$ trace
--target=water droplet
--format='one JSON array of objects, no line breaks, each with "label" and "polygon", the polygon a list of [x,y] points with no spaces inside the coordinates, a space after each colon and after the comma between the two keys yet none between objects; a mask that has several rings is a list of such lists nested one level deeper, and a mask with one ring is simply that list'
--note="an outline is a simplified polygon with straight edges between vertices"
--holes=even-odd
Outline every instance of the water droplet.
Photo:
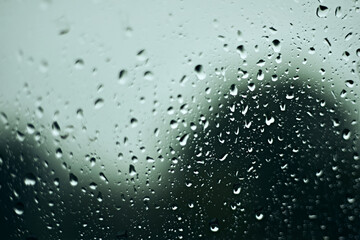
[{"label": "water droplet", "polygon": [[52,124],[52,132],[53,136],[57,137],[58,136],[60,135],[60,131],[61,131],[59,124],[58,125],[57,121],[54,121]]},{"label": "water droplet", "polygon": [[256,87],[254,83],[249,83],[248,85],[248,89],[251,91],[254,91]]},{"label": "water droplet", "polygon": [[315,54],[315,48],[314,47],[310,47],[310,48],[308,52],[308,53],[312,55]]},{"label": "water droplet", "polygon": [[125,69],[121,70],[120,71],[118,75],[118,80],[119,84],[123,84],[122,85],[126,84],[128,76],[128,74],[127,70],[123,70]]},{"label": "water droplet", "polygon": [[129,168],[129,175],[131,176],[135,176],[136,175],[136,171],[134,165],[131,165],[130,163]]},{"label": "water droplet", "polygon": [[204,80],[206,77],[206,75],[204,71],[203,70],[203,66],[201,65],[197,65],[197,67],[196,65],[194,69],[196,74],[196,75],[199,80]]},{"label": "water droplet", "polygon": [[222,161],[226,160],[227,156],[228,158],[228,153],[225,154],[218,160]]},{"label": "water droplet", "polygon": [[337,6],[339,7],[336,7],[335,12],[335,16],[339,18],[343,15],[342,14],[341,6]]},{"label": "water droplet", "polygon": [[59,35],[64,35],[68,33],[69,33],[70,29],[69,26],[68,28],[64,28],[59,31]]},{"label": "water droplet", "polygon": [[170,123],[170,125],[172,129],[176,129],[178,126],[178,124],[176,120],[171,120]]},{"label": "water droplet", "polygon": [[274,51],[274,52],[279,53],[281,51],[281,47],[280,42],[278,39],[274,39],[272,42],[272,47]]},{"label": "water droplet", "polygon": [[266,115],[265,122],[267,126],[268,126],[275,122],[275,121],[274,117],[267,117]]},{"label": "water droplet", "polygon": [[316,11],[316,15],[320,18],[322,18],[326,17],[329,11],[328,7],[327,7],[323,5],[319,5],[319,6]]},{"label": "water droplet", "polygon": [[104,201],[103,200],[103,197],[101,192],[99,192],[97,196],[97,200],[100,202]]},{"label": "water droplet", "polygon": [[84,115],[83,114],[83,110],[82,109],[78,109],[76,113],[77,114],[77,118],[80,119],[82,119]]},{"label": "water droplet", "polygon": [[349,140],[351,136],[351,131],[348,129],[344,129],[342,135],[344,140]]},{"label": "water droplet", "polygon": [[96,99],[94,103],[95,109],[99,109],[103,107],[104,103],[104,100],[101,98],[97,98],[99,99]]},{"label": "water droplet", "polygon": [[355,202],[355,198],[353,197],[347,197],[348,204],[349,202],[351,204]]},{"label": "water droplet", "polygon": [[135,128],[137,126],[138,122],[139,121],[135,118],[131,118],[130,122],[131,126],[131,127]]},{"label": "water droplet", "polygon": [[107,178],[103,172],[100,172],[99,175],[101,180],[105,181],[107,184],[109,182]]},{"label": "water droplet", "polygon": [[295,96],[293,92],[290,92],[286,94],[286,99],[290,100],[294,98]]},{"label": "water droplet", "polygon": [[24,212],[24,207],[23,203],[19,202],[15,205],[14,210],[14,212],[18,215],[22,215]]},{"label": "water droplet", "polygon": [[55,154],[56,158],[60,159],[62,157],[63,153],[61,148],[57,148]]},{"label": "water droplet", "polygon": [[0,113],[0,118],[3,124],[6,125],[8,123],[8,119],[6,114],[3,112]]},{"label": "water droplet", "polygon": [[77,59],[75,62],[75,68],[78,69],[82,69],[84,66],[84,61],[81,59]]},{"label": "water droplet", "polygon": [[70,173],[69,175],[70,185],[73,186],[77,186],[78,184],[78,179],[74,174]]},{"label": "water droplet", "polygon": [[125,31],[125,35],[128,37],[131,37],[133,32],[133,29],[130,27],[126,27]]},{"label": "water droplet", "polygon": [[211,219],[209,223],[210,228],[211,232],[218,232],[220,228],[219,229],[219,224],[217,219],[215,218],[213,219]]},{"label": "water droplet", "polygon": [[153,163],[156,161],[151,157],[147,156],[146,159],[147,162],[149,163]]},{"label": "water droplet", "polygon": [[34,174],[30,173],[26,174],[26,175],[24,179],[24,182],[26,186],[34,186],[36,183],[36,178]]},{"label": "water droplet", "polygon": [[137,59],[140,61],[144,61],[148,58],[146,58],[146,53],[145,49],[140,50],[137,54]]},{"label": "water droplet", "polygon": [[150,81],[152,81],[154,78],[154,76],[152,72],[150,71],[146,71],[144,74],[144,79]]},{"label": "water droplet", "polygon": [[259,68],[257,75],[257,79],[260,80],[260,81],[264,79],[264,74],[262,70],[260,69]]},{"label": "water droplet", "polygon": [[94,182],[91,182],[89,186],[91,188],[89,189],[96,190],[97,186],[98,185]]},{"label": "water droplet", "polygon": [[347,92],[344,88],[340,93],[340,97],[343,98],[345,98],[347,94]]},{"label": "water droplet", "polygon": [[240,194],[241,190],[241,188],[239,184],[235,184],[233,188],[233,193],[236,195]]},{"label": "water droplet", "polygon": [[353,88],[354,84],[354,81],[352,80],[346,80],[345,83],[347,87],[352,88]]},{"label": "water droplet", "polygon": [[59,179],[57,178],[54,179],[54,184],[55,186],[59,186],[60,184]]},{"label": "water droplet", "polygon": [[25,139],[25,134],[19,131],[18,130],[16,136],[17,140],[20,140],[18,141],[23,142]]},{"label": "water droplet", "polygon": [[237,50],[238,55],[239,54],[242,59],[246,59],[247,55],[247,54],[243,45],[239,45],[236,50]]},{"label": "water droplet", "polygon": [[95,166],[96,162],[96,158],[95,157],[91,157],[90,160],[90,166],[93,167]]},{"label": "water droplet", "polygon": [[[351,39],[353,34],[354,33],[350,32],[345,36],[345,40],[347,41]],[[347,51],[346,53],[348,53],[345,55],[349,56],[350,55]]]},{"label": "water droplet", "polygon": [[41,72],[46,73],[48,70],[48,65],[49,65],[47,61],[46,60],[42,60],[40,64],[40,67],[39,68]]},{"label": "water droplet", "polygon": [[261,213],[259,213],[255,215],[256,219],[260,221],[261,220],[263,219],[264,215]]},{"label": "water droplet", "polygon": [[238,90],[235,84],[232,84],[230,87],[230,93],[232,96],[236,96],[238,94]]},{"label": "water droplet", "polygon": [[27,125],[26,129],[29,134],[33,134],[35,132],[35,128],[34,125],[30,124],[27,124]]},{"label": "water droplet", "polygon": [[188,137],[189,139],[189,134],[186,134],[182,136],[179,141],[180,141],[180,145],[183,146],[185,146],[187,143]]}]

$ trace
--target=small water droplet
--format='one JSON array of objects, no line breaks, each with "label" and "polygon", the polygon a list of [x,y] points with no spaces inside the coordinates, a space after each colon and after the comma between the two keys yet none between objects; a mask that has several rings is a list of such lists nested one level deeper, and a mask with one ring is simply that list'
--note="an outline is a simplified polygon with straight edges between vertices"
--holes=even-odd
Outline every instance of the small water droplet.
[{"label": "small water droplet", "polygon": [[17,140],[20,140],[18,141],[23,142],[25,139],[25,134],[19,131],[18,130],[16,136]]},{"label": "small water droplet", "polygon": [[235,84],[232,84],[230,87],[230,94],[233,96],[237,96],[238,92],[238,90]]},{"label": "small water droplet", "polygon": [[154,76],[152,72],[150,71],[146,71],[144,74],[144,79],[148,81],[152,81],[154,78]]},{"label": "small water droplet", "polygon": [[171,120],[170,122],[170,126],[172,129],[176,129],[178,126],[178,124],[176,120]]},{"label": "small water droplet", "polygon": [[101,180],[105,181],[107,184],[109,182],[107,178],[103,172],[100,172],[99,175]]},{"label": "small water droplet", "polygon": [[3,112],[0,113],[0,118],[2,122],[4,125],[8,124],[8,120],[7,115]]},{"label": "small water droplet", "polygon": [[265,122],[267,126],[268,126],[275,122],[275,121],[274,117],[270,116],[272,117],[267,117],[266,115]]},{"label": "small water droplet", "polygon": [[146,58],[146,53],[145,49],[140,50],[137,54],[137,59],[140,61],[144,61],[148,58]]},{"label": "small water droplet", "polygon": [[22,215],[24,212],[24,207],[23,203],[19,202],[15,205],[14,210],[14,212],[18,215]]},{"label": "small water droplet", "polygon": [[75,62],[75,68],[78,69],[82,69],[84,67],[84,63],[83,59],[77,59]]},{"label": "small water droplet", "polygon": [[261,220],[263,219],[264,215],[261,213],[259,213],[255,215],[256,219],[260,221]]},{"label": "small water droplet", "polygon": [[120,69],[118,76],[118,80],[119,84],[123,85],[126,84],[128,76],[128,74],[127,70],[123,69],[121,71]]},{"label": "small water droplet", "polygon": [[203,66],[201,65],[197,65],[197,67],[196,65],[194,69],[196,74],[196,75],[199,80],[204,80],[206,77],[206,75],[203,69]]},{"label": "small water droplet", "polygon": [[345,83],[347,87],[352,88],[353,88],[354,84],[354,81],[352,80],[346,80]]},{"label": "small water droplet", "polygon": [[251,91],[254,91],[256,87],[254,83],[249,83],[248,85],[248,89]]},{"label": "small water droplet", "polygon": [[33,134],[35,132],[35,128],[34,125],[30,124],[27,124],[27,125],[26,129],[29,134]]},{"label": "small water droplet", "polygon": [[179,141],[180,141],[180,145],[183,146],[185,146],[187,143],[188,137],[189,139],[189,134],[186,134],[182,136]]},{"label": "small water droplet", "polygon": [[247,54],[243,45],[239,45],[236,50],[237,50],[238,55],[239,54],[242,59],[246,59],[247,55]]},{"label": "small water droplet", "polygon": [[274,51],[274,52],[279,53],[281,50],[281,45],[279,40],[278,39],[274,39],[272,42],[272,47]]},{"label": "small water droplet", "polygon": [[262,70],[260,69],[259,68],[257,75],[257,79],[260,80],[260,81],[264,79],[264,74]]},{"label": "small water droplet", "polygon": [[135,176],[136,175],[136,171],[134,165],[131,165],[130,163],[129,168],[129,175],[131,176]]},{"label": "small water droplet", "polygon": [[337,6],[339,7],[336,7],[335,12],[335,16],[339,18],[343,15],[342,14],[341,6]]},{"label": "small water droplet", "polygon": [[95,109],[99,109],[103,107],[104,103],[104,100],[101,98],[97,98],[99,99],[96,99],[94,103]]},{"label": "small water droplet", "polygon": [[78,179],[74,174],[70,173],[69,175],[70,185],[73,186],[77,186],[78,184]]},{"label": "small water droplet", "polygon": [[131,127],[135,128],[137,126],[138,122],[139,121],[135,118],[131,118],[130,122],[131,126]]},{"label": "small water droplet", "polygon": [[52,132],[53,136],[57,137],[58,136],[60,135],[60,131],[61,131],[59,124],[58,125],[57,121],[54,121],[52,124]]},{"label": "small water droplet", "polygon": [[96,162],[96,158],[95,157],[91,157],[90,160],[90,166],[93,167],[95,166]]},{"label": "small water droplet", "polygon": [[351,136],[351,131],[348,129],[344,129],[342,135],[344,140],[349,140]]},{"label": "small water droplet", "polygon": [[214,219],[211,219],[209,223],[210,228],[211,232],[218,232],[220,230],[218,221],[215,217]]},{"label": "small water droplet", "polygon": [[227,153],[225,154],[218,160],[223,161],[227,159],[225,158],[227,158],[229,154]]},{"label": "small water droplet", "polygon": [[100,202],[104,201],[103,200],[103,197],[101,192],[99,192],[97,196],[97,200]]},{"label": "small water droplet", "polygon": [[78,109],[76,113],[77,114],[77,118],[80,119],[82,119],[84,115],[83,114],[83,110],[82,109]]},{"label": "small water droplet", "polygon": [[236,195],[240,194],[241,190],[241,188],[239,184],[235,184],[233,188],[233,193]]},{"label": "small water droplet", "polygon": [[94,182],[91,182],[89,186],[91,188],[89,189],[96,190],[97,186],[98,185]]},{"label": "small water droplet", "polygon": [[30,173],[26,174],[26,175],[24,179],[24,182],[26,186],[34,186],[36,183],[36,178],[34,174]]},{"label": "small water droplet", "polygon": [[57,148],[55,154],[56,158],[60,159],[62,157],[63,153],[61,148]]}]

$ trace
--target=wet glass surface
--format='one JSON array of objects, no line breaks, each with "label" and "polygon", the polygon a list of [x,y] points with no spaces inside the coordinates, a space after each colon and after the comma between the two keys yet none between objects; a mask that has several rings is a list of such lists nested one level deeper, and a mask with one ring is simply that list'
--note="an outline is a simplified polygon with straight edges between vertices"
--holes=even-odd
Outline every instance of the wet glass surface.
[{"label": "wet glass surface", "polygon": [[210,2],[182,1],[169,3],[165,1],[66,1],[44,0],[31,2],[2,0],[0,6],[0,115],[0,239],[360,239],[359,85],[360,71],[360,7],[358,0],[340,1],[228,1]]}]

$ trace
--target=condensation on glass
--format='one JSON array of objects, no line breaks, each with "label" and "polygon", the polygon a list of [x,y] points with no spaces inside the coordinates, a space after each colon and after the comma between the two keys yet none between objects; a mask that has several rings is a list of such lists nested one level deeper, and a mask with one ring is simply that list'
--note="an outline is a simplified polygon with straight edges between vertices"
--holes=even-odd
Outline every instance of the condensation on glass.
[{"label": "condensation on glass", "polygon": [[360,239],[360,162],[359,157],[360,5],[357,0],[339,1],[332,0],[306,1],[175,1],[57,1],[53,0],[19,1],[2,0],[0,4],[0,207],[0,239]]}]

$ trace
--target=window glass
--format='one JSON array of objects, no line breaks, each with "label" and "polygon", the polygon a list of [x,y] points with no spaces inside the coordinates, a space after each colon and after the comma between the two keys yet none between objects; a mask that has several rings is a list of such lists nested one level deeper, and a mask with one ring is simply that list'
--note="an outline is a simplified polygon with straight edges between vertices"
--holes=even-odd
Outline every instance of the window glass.
[{"label": "window glass", "polygon": [[358,0],[266,1],[109,1],[1,0],[0,5],[0,169],[0,239],[360,239],[359,83],[360,73],[360,9]]}]

